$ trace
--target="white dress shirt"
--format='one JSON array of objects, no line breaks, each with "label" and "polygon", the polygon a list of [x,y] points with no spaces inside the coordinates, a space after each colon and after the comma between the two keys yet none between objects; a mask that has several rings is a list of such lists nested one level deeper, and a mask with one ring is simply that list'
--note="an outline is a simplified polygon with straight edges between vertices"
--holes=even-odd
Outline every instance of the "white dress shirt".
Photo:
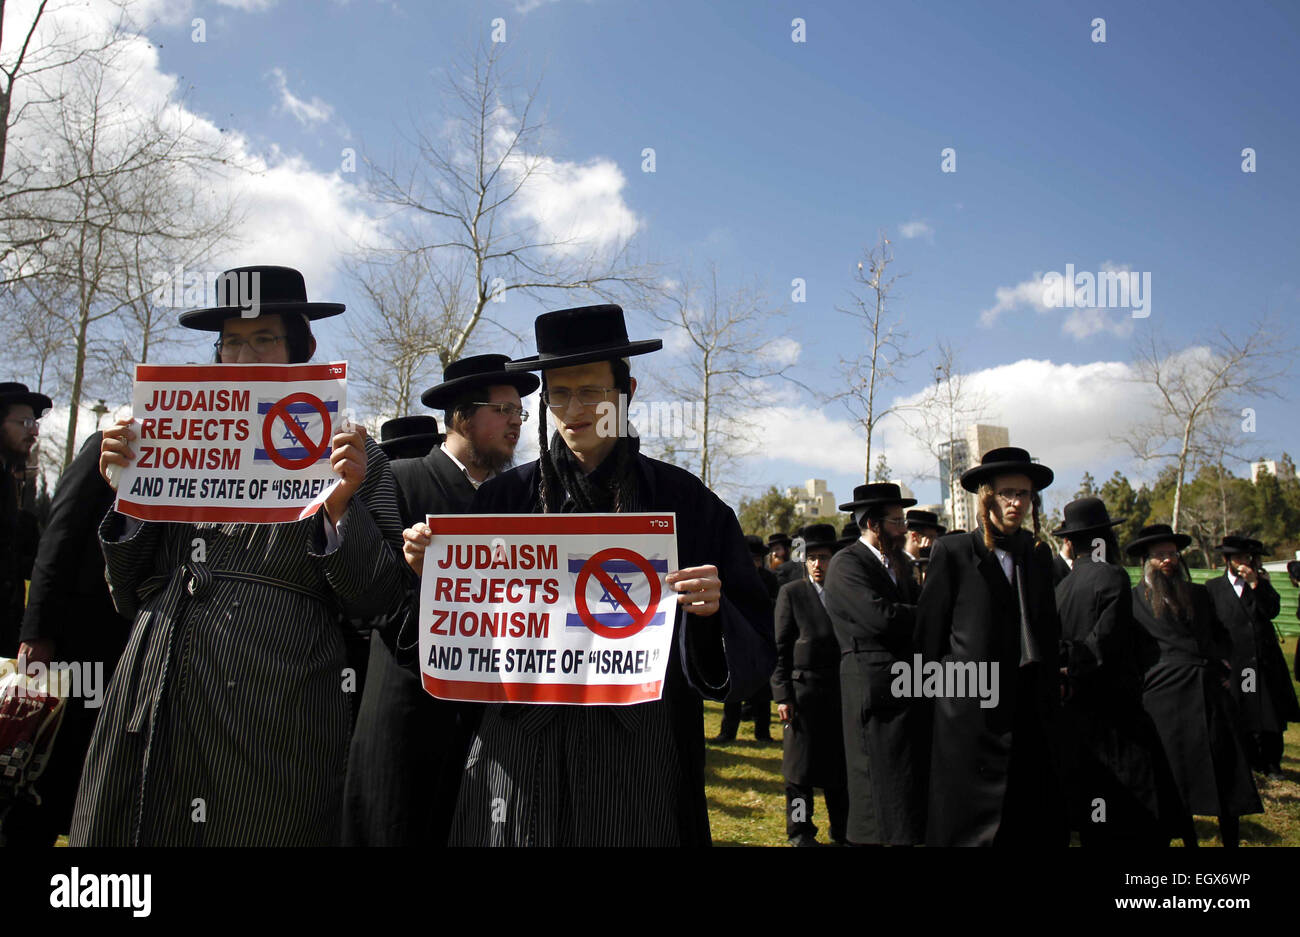
[{"label": "white dress shirt", "polygon": [[872,552],[885,568],[894,584],[897,585],[898,581],[896,572],[889,560],[871,543],[863,535],[860,539]]},{"label": "white dress shirt", "polygon": [[[451,451],[444,442],[440,447],[442,451],[448,456],[464,475],[474,489],[478,489],[482,483],[473,478],[466,467]],[[495,472],[490,472],[483,480],[484,482],[495,475]]]}]

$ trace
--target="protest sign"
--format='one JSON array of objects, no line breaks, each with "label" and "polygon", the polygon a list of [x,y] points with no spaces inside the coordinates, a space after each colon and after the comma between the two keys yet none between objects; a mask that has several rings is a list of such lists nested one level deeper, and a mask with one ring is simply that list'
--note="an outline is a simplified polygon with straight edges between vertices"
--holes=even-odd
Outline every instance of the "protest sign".
[{"label": "protest sign", "polygon": [[424,687],[435,697],[461,701],[624,705],[660,699],[678,610],[677,594],[666,586],[665,575],[677,568],[675,514],[464,515],[427,517],[434,539],[425,552],[420,601],[420,657]]},{"label": "protest sign", "polygon": [[277,523],[299,520],[317,512],[338,480],[330,465],[331,443],[346,408],[346,362],[324,364],[137,365],[133,399],[136,438],[131,445],[137,457],[121,472],[115,509],[125,515],[148,521]]}]

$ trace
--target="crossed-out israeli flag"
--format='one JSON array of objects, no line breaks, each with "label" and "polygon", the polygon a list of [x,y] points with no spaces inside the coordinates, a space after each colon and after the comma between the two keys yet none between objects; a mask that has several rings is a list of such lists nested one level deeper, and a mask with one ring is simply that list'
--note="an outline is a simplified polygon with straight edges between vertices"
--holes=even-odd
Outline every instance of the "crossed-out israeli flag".
[{"label": "crossed-out israeli flag", "polygon": [[[330,416],[331,425],[327,434],[319,409],[307,402],[292,403],[283,408],[311,441],[318,441],[325,433],[332,438],[337,426],[338,400],[325,399],[323,403]],[[271,429],[271,441],[279,455],[285,459],[296,460],[305,458],[310,454],[297,435],[292,432],[282,417],[277,417]],[[279,400],[258,398],[257,413],[264,418]],[[271,458],[265,449],[259,445],[254,449],[253,462],[270,462]],[[328,445],[317,461],[328,460],[333,448]],[[254,437],[260,445],[262,440],[261,423],[255,428]]]},{"label": "crossed-out israeli flag", "polygon": [[[634,624],[634,617],[626,611],[616,595],[594,574],[587,579],[585,588],[587,607],[597,622],[605,627],[620,628]],[[643,568],[631,561],[619,559],[608,559],[599,565],[614,585],[621,589],[636,608],[645,609],[651,600],[651,587]],[[570,582],[576,591],[578,574],[591,556],[568,554],[567,559]],[[662,577],[668,573],[668,558],[653,555],[647,558],[648,564],[660,578],[661,596],[666,588],[662,583]],[[586,629],[586,625],[575,611],[566,616],[566,628]],[[666,615],[657,611],[646,627],[664,625]]]}]

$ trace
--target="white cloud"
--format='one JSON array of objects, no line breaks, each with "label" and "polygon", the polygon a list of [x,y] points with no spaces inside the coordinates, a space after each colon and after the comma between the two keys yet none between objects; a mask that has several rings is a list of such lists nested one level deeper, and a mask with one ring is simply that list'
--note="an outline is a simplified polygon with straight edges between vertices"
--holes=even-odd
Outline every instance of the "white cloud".
[{"label": "white cloud", "polygon": [[[1003,314],[1027,308],[1041,315],[1053,314],[1061,316],[1061,331],[1079,341],[1100,333],[1107,333],[1120,337],[1127,337],[1133,333],[1133,323],[1130,314],[1100,307],[1078,307],[1058,308],[1045,302],[1051,272],[1061,276],[1061,271],[1036,272],[1030,278],[1010,287],[1002,286],[995,289],[995,303],[980,312],[980,324],[985,327],[992,327]],[[1130,271],[1130,265],[1104,261],[1097,270],[1109,272]]]},{"label": "white cloud", "polygon": [[289,90],[285,73],[282,68],[276,67],[269,72],[276,84],[281,109],[287,112],[305,126],[312,126],[331,120],[334,113],[333,107],[318,97],[313,96],[310,101],[298,97]]},{"label": "white cloud", "polygon": [[236,9],[247,12],[259,12],[264,11],[275,5],[276,0],[216,0],[219,5]]},{"label": "white cloud", "polygon": [[536,241],[554,243],[557,254],[582,255],[614,249],[635,234],[641,223],[621,195],[627,181],[615,161],[600,158],[581,163],[545,158],[521,157],[508,163],[518,174],[527,160],[531,160],[533,172],[510,204],[510,214],[536,227]]},{"label": "white cloud", "polygon": [[899,233],[903,238],[908,239],[923,237],[929,240],[933,240],[934,229],[925,220],[914,220],[902,223],[899,227]]}]

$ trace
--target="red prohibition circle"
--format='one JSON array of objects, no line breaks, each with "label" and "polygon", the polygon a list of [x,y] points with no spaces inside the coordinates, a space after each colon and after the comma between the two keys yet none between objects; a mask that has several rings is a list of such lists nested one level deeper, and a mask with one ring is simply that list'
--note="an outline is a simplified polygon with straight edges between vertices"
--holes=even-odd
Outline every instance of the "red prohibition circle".
[{"label": "red prohibition circle", "polygon": [[[608,548],[594,554],[584,563],[577,576],[575,586],[575,603],[579,617],[590,631],[602,637],[613,639],[627,638],[637,634],[653,620],[662,593],[658,575],[646,558],[631,550],[620,548]],[[638,609],[628,596],[613,583],[601,568],[601,564],[608,559],[622,559],[632,563],[645,573],[650,583],[651,593],[650,601],[644,610]],[[612,627],[601,624],[590,610],[586,600],[586,585],[593,574],[598,579],[633,619],[632,624],[624,627]]]},{"label": "red prohibition circle", "polygon": [[[298,392],[285,397],[273,405],[267,414],[262,429],[262,441],[269,458],[279,466],[287,470],[300,470],[310,466],[320,459],[329,445],[331,437],[331,419],[323,401],[311,394],[304,392]],[[288,405],[308,402],[323,418],[323,435],[319,444],[314,443],[288,412]],[[283,419],[289,429],[307,451],[307,455],[297,459],[291,459],[279,453],[272,442],[271,429],[276,419]]]}]

